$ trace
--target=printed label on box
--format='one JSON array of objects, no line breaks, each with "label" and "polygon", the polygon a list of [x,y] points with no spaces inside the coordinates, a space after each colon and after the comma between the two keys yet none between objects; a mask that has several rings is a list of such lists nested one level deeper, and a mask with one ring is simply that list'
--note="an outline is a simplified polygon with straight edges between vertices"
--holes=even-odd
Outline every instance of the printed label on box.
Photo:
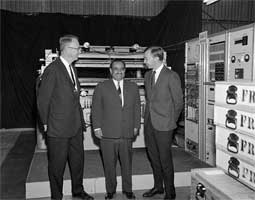
[{"label": "printed label on box", "polygon": [[225,152],[218,149],[216,151],[216,165],[221,168],[229,175],[235,179],[243,183],[248,186],[254,190],[255,190],[255,166],[253,165],[251,165],[236,157],[231,155],[231,154]]},{"label": "printed label on box", "polygon": [[245,160],[254,161],[254,166],[255,164],[255,137],[251,137],[228,129],[217,126],[216,127],[216,146],[220,145],[225,150],[245,159]]},{"label": "printed label on box", "polygon": [[255,136],[255,113],[251,113],[235,109],[231,109],[218,106],[215,106],[215,111],[214,109],[215,117],[215,124],[218,125],[222,126],[228,129],[236,131],[242,131],[248,133],[249,133]]},{"label": "printed label on box", "polygon": [[246,84],[241,85],[241,83],[228,83],[230,82],[218,83],[216,81],[215,98],[215,102],[231,105],[239,105],[250,106],[255,107],[255,85],[251,83],[250,85],[246,85]]}]

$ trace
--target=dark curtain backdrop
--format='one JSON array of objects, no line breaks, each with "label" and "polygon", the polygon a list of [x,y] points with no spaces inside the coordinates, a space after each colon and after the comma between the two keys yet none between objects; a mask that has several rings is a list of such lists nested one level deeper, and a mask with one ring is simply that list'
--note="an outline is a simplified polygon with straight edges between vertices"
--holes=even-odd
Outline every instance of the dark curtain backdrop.
[{"label": "dark curtain backdrop", "polygon": [[183,82],[184,72],[184,41],[196,37],[201,30],[201,11],[202,5],[201,1],[173,1],[157,16],[150,19],[115,16],[79,16],[60,14],[25,14],[17,13],[1,10],[1,96],[1,128],[11,128],[34,127],[36,116],[35,83],[37,75],[37,71],[40,67],[39,59],[44,57],[44,49],[51,49],[55,50],[58,46],[58,41],[59,37],[65,34],[76,34],[80,39],[81,44],[87,41],[92,45],[105,45],[130,46],[137,42],[141,46],[161,45],[168,53],[168,57],[167,62],[174,70],[178,72]]}]

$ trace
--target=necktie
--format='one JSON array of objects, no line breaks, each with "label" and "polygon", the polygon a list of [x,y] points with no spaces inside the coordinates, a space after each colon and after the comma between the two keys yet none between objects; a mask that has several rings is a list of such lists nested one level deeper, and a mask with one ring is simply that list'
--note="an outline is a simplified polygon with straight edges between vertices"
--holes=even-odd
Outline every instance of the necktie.
[{"label": "necktie", "polygon": [[118,89],[117,90],[120,98],[121,104],[122,106],[122,98],[121,91],[120,82],[118,80]]},{"label": "necktie", "polygon": [[155,84],[155,73],[157,72],[153,71],[152,73],[151,80],[151,88],[153,88]]},{"label": "necktie", "polygon": [[72,65],[69,65],[70,69],[71,77],[74,87],[75,87],[75,82],[74,75],[72,69]]}]

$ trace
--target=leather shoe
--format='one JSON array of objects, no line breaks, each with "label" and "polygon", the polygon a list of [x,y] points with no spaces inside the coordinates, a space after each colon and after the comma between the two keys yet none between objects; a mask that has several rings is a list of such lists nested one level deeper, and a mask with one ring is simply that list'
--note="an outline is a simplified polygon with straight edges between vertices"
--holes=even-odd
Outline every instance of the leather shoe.
[{"label": "leather shoe", "polygon": [[143,197],[151,197],[157,194],[163,194],[164,192],[164,191],[162,188],[161,190],[156,188],[153,188],[149,190],[143,194]]},{"label": "leather shoe", "polygon": [[113,197],[115,193],[115,192],[111,193],[107,193],[105,197],[106,200],[109,199],[113,199]]},{"label": "leather shoe", "polygon": [[128,199],[135,199],[136,198],[133,192],[128,192],[124,191],[122,192],[126,197]]},{"label": "leather shoe", "polygon": [[169,198],[169,196],[165,196],[164,199],[165,200],[174,200],[176,198],[176,194],[171,194]]},{"label": "leather shoe", "polygon": [[75,198],[83,200],[94,200],[94,198],[84,191],[84,192],[76,194],[71,195]]}]

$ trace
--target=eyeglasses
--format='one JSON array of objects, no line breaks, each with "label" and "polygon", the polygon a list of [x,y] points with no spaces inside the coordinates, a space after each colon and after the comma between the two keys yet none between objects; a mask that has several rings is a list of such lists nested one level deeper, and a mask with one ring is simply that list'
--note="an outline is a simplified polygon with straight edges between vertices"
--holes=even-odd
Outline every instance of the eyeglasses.
[{"label": "eyeglasses", "polygon": [[80,47],[69,47],[71,46],[67,47],[68,48],[74,49],[78,51],[82,50],[81,49]]},{"label": "eyeglasses", "polygon": [[123,68],[118,68],[112,67],[112,71],[119,71],[124,72],[125,70],[124,66]]}]

